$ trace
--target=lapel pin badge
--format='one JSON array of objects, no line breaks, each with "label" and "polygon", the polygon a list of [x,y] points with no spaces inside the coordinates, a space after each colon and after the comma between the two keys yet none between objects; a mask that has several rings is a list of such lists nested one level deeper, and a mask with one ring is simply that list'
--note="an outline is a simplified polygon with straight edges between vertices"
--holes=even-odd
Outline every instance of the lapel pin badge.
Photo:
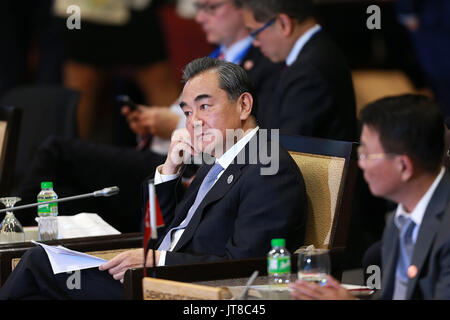
[{"label": "lapel pin badge", "polygon": [[416,277],[416,276],[418,272],[418,268],[414,265],[410,265],[407,271],[408,278],[409,277],[411,279],[415,277]]},{"label": "lapel pin badge", "polygon": [[229,184],[231,184],[234,178],[233,174],[232,176],[231,174],[229,177],[228,175],[227,182]]},{"label": "lapel pin badge", "polygon": [[254,64],[255,63],[251,60],[246,60],[243,65],[244,69],[247,71],[251,70],[253,68]]}]

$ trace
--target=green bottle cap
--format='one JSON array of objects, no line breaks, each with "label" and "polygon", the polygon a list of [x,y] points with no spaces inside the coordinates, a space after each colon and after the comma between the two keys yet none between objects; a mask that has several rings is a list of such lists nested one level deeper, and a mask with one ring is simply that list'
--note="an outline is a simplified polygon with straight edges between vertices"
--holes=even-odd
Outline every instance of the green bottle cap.
[{"label": "green bottle cap", "polygon": [[285,239],[278,238],[280,239],[272,239],[271,242],[271,246],[274,247],[284,247],[285,245]]},{"label": "green bottle cap", "polygon": [[46,189],[53,188],[53,183],[51,182],[41,182],[41,189]]}]

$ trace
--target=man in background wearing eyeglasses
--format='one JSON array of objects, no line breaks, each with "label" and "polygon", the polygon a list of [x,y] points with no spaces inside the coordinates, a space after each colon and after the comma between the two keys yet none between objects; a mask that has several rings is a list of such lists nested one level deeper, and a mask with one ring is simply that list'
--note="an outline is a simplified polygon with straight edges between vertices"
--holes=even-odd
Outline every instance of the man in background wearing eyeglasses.
[{"label": "man in background wearing eyeglasses", "polygon": [[[211,57],[237,64],[244,68],[251,79],[259,106],[270,103],[273,92],[275,88],[282,65],[273,63],[261,54],[260,50],[252,45],[253,39],[246,28],[242,10],[236,7],[231,0],[198,0],[193,3],[196,10],[195,19],[201,26],[209,43],[217,45],[217,49],[209,55]],[[165,154],[170,143],[170,136],[174,130],[184,126],[183,116],[179,111],[178,103],[175,103],[170,109],[141,107],[138,111],[130,112],[128,108],[124,108],[123,113],[127,116],[131,129],[140,136],[151,134],[167,139],[163,143]],[[159,119],[167,119],[167,121],[156,121]]]},{"label": "man in background wearing eyeglasses", "polygon": [[[130,127],[139,138],[152,135],[152,139],[142,139],[138,150],[89,143],[77,140],[68,141],[62,138],[53,138],[43,144],[30,171],[29,177],[22,187],[20,195],[24,203],[30,203],[35,201],[41,181],[53,181],[60,197],[87,192],[109,185],[118,185],[121,191],[117,196],[105,202],[91,199],[82,202],[68,202],[61,205],[62,212],[75,213],[82,211],[99,213],[104,219],[122,232],[138,232],[141,220],[140,209],[141,204],[140,187],[145,178],[151,174],[159,164],[163,163],[170,144],[170,138],[174,130],[185,126],[184,116],[179,106],[179,102],[175,101],[171,107],[156,106],[148,107],[140,105],[137,111],[132,111],[125,106],[121,112],[127,117]],[[235,7],[231,0],[199,0],[195,2],[196,12],[196,20],[202,27],[209,42],[219,47],[210,56],[240,65],[245,69],[253,84],[255,95],[259,105],[269,102],[275,87],[281,66],[273,63],[261,54],[258,48],[252,47],[252,40],[245,26],[241,9]],[[34,224],[35,211],[31,210],[19,212],[19,219],[25,225]]]},{"label": "man in background wearing eyeglasses", "polygon": [[[437,104],[422,95],[405,95],[381,99],[362,109],[360,116],[363,125],[359,155],[359,164],[373,194],[398,203],[397,209],[388,219],[382,240],[381,251],[382,274],[381,288],[377,296],[382,299],[406,300],[413,299],[450,299],[450,173],[444,168],[442,163],[444,148],[444,126],[443,117]],[[328,283],[322,287],[315,284],[298,281],[292,286],[294,297],[300,299],[350,299],[354,297],[330,277]]]},{"label": "man in background wearing eyeglasses", "polygon": [[275,92],[270,108],[259,108],[257,115],[258,120],[262,127],[269,128],[280,128],[280,132],[284,134],[297,134],[332,139],[352,141],[356,139],[356,124],[354,92],[350,70],[341,51],[327,36],[315,19],[313,0],[234,0],[237,6],[243,6],[246,25],[255,39],[253,44],[260,48],[263,54],[274,62],[286,62],[286,68],[282,74]]}]

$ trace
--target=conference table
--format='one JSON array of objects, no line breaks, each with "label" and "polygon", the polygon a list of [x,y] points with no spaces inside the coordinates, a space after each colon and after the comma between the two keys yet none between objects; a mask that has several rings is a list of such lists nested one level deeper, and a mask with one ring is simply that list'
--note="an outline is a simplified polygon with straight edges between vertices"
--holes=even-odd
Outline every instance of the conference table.
[{"label": "conference table", "polygon": [[[265,256],[260,258],[240,259],[195,264],[168,266],[162,266],[154,268],[146,268],[147,276],[156,278],[215,287],[243,287],[254,271],[258,271],[259,275],[253,285],[264,285],[268,283],[267,274],[267,260]],[[142,247],[142,233],[126,233],[125,234],[72,238],[44,241],[42,243],[53,246],[61,245],[72,250],[83,252],[109,260],[123,250]],[[5,282],[24,253],[35,244],[30,241],[0,244],[0,287]],[[128,300],[143,300],[143,288],[142,284],[143,274],[143,268],[134,268],[127,271],[124,277],[124,297]],[[341,278],[344,263],[343,258],[343,250],[335,249],[330,251],[330,256],[332,269],[331,273],[337,280]],[[297,257],[295,253],[291,260],[291,280],[296,281]],[[286,292],[279,299],[287,299]]]},{"label": "conference table", "polygon": [[[142,246],[143,233],[126,233],[122,234],[72,238],[47,241],[41,241],[42,243],[53,246],[61,245],[69,249],[87,253],[106,259],[109,259],[126,249],[137,248],[143,247]],[[0,243],[0,285],[1,287],[19,261],[23,254],[30,248],[36,245],[29,241],[24,242],[8,243]],[[29,237],[31,241],[34,237]]]},{"label": "conference table", "polygon": [[[154,268],[147,268],[146,273],[148,277],[154,277],[160,279],[217,287],[243,287],[254,271],[258,271],[259,276],[255,280],[255,285],[264,285],[268,283],[267,272],[267,260],[265,256],[260,258],[240,259],[203,263],[183,265],[167,266],[162,266]],[[143,288],[142,284],[143,274],[143,268],[134,268],[126,271],[124,278],[124,289],[125,299],[130,300],[143,300]],[[331,274],[337,279],[341,279],[344,263],[344,250],[339,248],[330,250],[331,267],[332,266]],[[296,273],[297,267],[297,254],[291,256],[291,280],[295,281],[297,277]]]}]

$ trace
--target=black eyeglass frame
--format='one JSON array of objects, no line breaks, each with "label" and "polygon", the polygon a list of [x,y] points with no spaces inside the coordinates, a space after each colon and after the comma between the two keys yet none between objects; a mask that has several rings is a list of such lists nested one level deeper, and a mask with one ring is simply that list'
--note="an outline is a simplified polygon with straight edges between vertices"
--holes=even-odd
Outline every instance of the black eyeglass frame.
[{"label": "black eyeglass frame", "polygon": [[276,21],[277,17],[275,17],[271,19],[261,27],[251,32],[250,31],[250,36],[254,38],[256,37],[263,31],[269,27]]}]

